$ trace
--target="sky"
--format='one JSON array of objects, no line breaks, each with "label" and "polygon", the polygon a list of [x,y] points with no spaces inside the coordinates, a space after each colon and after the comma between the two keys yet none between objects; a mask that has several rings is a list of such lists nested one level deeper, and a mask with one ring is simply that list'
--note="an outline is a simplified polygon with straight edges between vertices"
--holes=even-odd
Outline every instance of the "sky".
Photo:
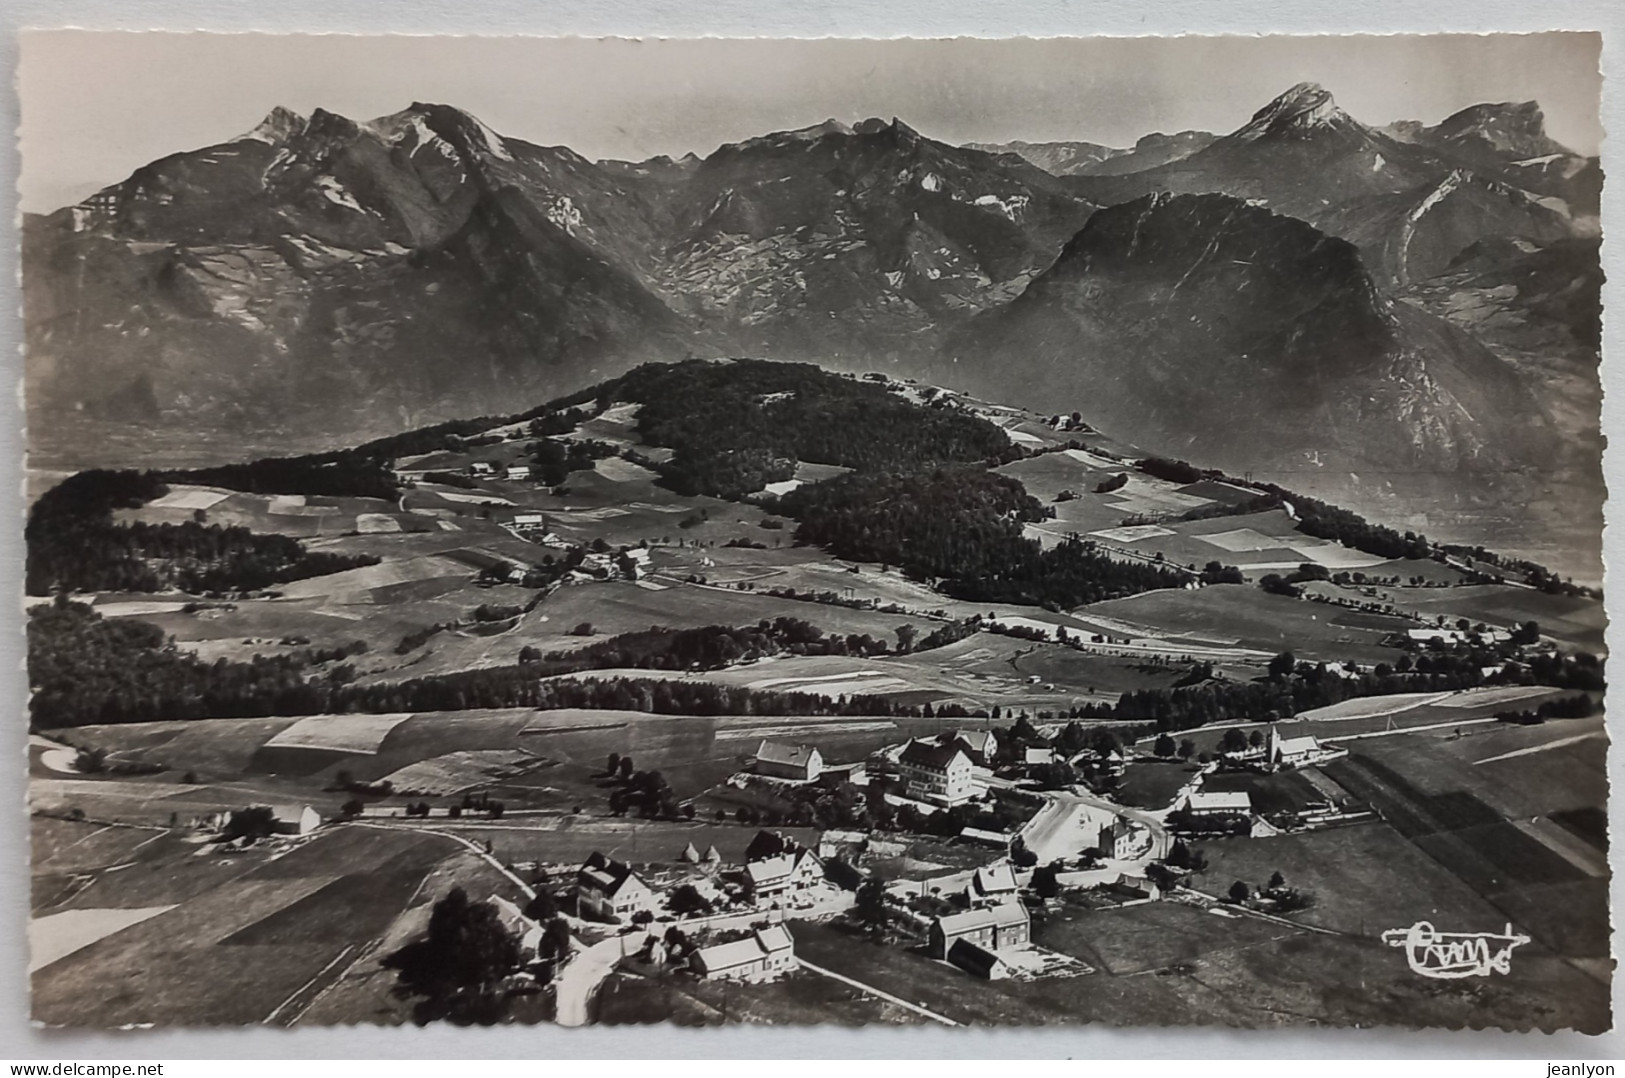
[{"label": "sky", "polygon": [[1269,100],[1300,81],[1320,82],[1353,117],[1374,126],[1405,118],[1435,123],[1471,103],[1534,100],[1541,102],[1550,136],[1582,153],[1598,151],[1601,36],[1581,33],[1338,37],[1218,37],[889,40],[721,40],[305,35],[34,31],[21,34],[21,205],[26,212],[46,212],[81,199],[159,157],[228,140],[248,131],[277,104],[306,115],[318,107],[362,121],[397,111],[416,101],[442,103],[468,110],[501,134],[544,145],[566,145],[590,158],[643,159],[657,154],[708,153],[724,143],[834,118],[899,117],[924,134],[950,143],[1077,140],[1125,147],[1151,131],[1234,130]]}]

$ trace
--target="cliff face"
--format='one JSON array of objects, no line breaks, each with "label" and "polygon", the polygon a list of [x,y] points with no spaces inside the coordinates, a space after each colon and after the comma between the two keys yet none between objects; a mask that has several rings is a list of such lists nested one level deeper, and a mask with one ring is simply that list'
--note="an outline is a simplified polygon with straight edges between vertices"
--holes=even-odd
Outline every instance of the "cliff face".
[{"label": "cliff face", "polygon": [[948,345],[941,377],[990,390],[996,383],[1030,406],[1081,410],[1141,444],[1241,471],[1320,471],[1364,474],[1493,469],[1549,450],[1546,417],[1516,372],[1453,327],[1382,295],[1353,245],[1304,223],[1227,196],[1162,194],[1100,211],[1024,294],[1002,311],[978,319]]}]

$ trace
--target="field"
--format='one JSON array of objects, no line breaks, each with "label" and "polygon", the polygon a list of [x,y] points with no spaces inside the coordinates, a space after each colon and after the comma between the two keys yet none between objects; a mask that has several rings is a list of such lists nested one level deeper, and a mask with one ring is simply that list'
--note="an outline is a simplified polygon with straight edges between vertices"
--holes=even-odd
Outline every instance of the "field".
[{"label": "field", "polygon": [[621,972],[609,977],[594,1000],[594,1021],[608,1025],[673,1023],[682,1026],[708,1026],[732,1023],[787,1025],[826,1023],[862,1026],[877,1024],[912,1024],[920,1019],[915,1014],[836,980],[803,970],[766,984],[707,982],[681,973],[647,977]]},{"label": "field", "polygon": [[[492,889],[464,848],[436,836],[345,829],[302,840],[227,852],[179,834],[35,819],[33,1018],[47,1025],[104,1027],[143,1023],[200,1025],[293,1024],[342,977],[393,978],[376,964],[398,917],[430,902],[459,881]],[[406,1020],[409,1004],[375,991],[363,1020],[398,1022]],[[74,887],[63,887],[64,856],[71,857]]]},{"label": "field", "polygon": [[1308,661],[1354,661],[1364,664],[1393,661],[1400,652],[1381,644],[1387,633],[1412,626],[1400,618],[1381,619],[1330,605],[1272,595],[1246,585],[1216,585],[1196,591],[1154,591],[1079,608],[1072,613],[1077,618],[1113,630],[1197,645],[1239,646],[1274,653],[1287,650]]},{"label": "field", "polygon": [[1555,638],[1567,646],[1602,653],[1606,650],[1604,638],[1606,612],[1602,603],[1594,599],[1547,594],[1527,588],[1510,585],[1471,585],[1451,588],[1405,589],[1379,588],[1385,600],[1400,608],[1413,611],[1429,620],[1440,614],[1452,622],[1462,617],[1498,628],[1508,628],[1532,620],[1536,621],[1544,634]]},{"label": "field", "polygon": [[1460,1028],[1470,1023],[1516,1029],[1573,1027],[1597,1032],[1608,1024],[1608,1002],[1597,984],[1565,962],[1523,949],[1514,978],[1472,983],[1426,981],[1410,973],[1400,952],[1370,938],[1315,934],[1163,904],[1104,911],[1067,911],[1076,923],[1037,929],[1038,943],[1054,942],[1084,952],[1118,957],[1128,972],[1119,975],[1102,966],[1096,974],[1064,979],[982,982],[909,949],[868,943],[840,925],[797,926],[797,955],[969,1025],[1144,1024],[1150,1014],[1160,1023],[1263,1027],[1305,1024]]}]

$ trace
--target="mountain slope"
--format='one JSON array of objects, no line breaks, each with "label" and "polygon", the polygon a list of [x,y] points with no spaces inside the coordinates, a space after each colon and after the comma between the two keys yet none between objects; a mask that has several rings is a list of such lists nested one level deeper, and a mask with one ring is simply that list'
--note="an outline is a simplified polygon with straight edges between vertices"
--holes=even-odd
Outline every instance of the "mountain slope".
[{"label": "mountain slope", "polygon": [[492,410],[518,388],[534,390],[605,374],[598,364],[680,353],[689,333],[658,296],[648,210],[640,196],[572,152],[502,139],[469,115],[443,106],[418,105],[364,126],[320,110],[307,120],[279,109],[245,138],[157,161],[80,205],[27,221],[25,298],[30,354],[30,405],[49,410],[81,409],[126,418],[132,388],[157,413],[185,411],[193,423],[325,426],[364,433],[445,416]]},{"label": "mountain slope", "polygon": [[[1323,87],[1304,82],[1264,106],[1242,127],[1179,161],[1122,176],[1075,176],[1067,182],[1088,197],[1106,204],[1131,200],[1152,192],[1226,194],[1255,201],[1358,244],[1379,283],[1389,289],[1436,271],[1472,243],[1498,237],[1528,238],[1543,243],[1571,235],[1575,229],[1566,204],[1545,202],[1538,193],[1521,188],[1507,161],[1464,158],[1458,151],[1442,152],[1428,139],[1404,141],[1360,123],[1341,109]],[[1414,242],[1422,219],[1423,242]],[[1410,264],[1419,251],[1421,266]]]},{"label": "mountain slope", "polygon": [[1380,293],[1354,246],[1301,222],[1227,196],[1158,194],[1100,211],[1019,299],[969,325],[944,352],[943,376],[976,390],[1000,385],[1018,404],[1078,409],[1154,450],[1211,462],[1227,470],[1334,477],[1334,486],[1346,486],[1351,473],[1374,485],[1402,485],[1411,473],[1497,472],[1515,463],[1542,459],[1552,451],[1546,417],[1518,375],[1462,332]]}]

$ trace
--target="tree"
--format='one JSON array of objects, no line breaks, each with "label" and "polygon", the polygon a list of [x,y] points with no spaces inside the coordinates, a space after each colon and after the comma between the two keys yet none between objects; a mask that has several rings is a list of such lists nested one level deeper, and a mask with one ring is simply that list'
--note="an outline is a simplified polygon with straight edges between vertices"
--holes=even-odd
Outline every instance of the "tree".
[{"label": "tree", "polygon": [[870,877],[860,884],[855,894],[854,911],[869,933],[877,933],[883,930],[889,921],[890,914],[886,904],[886,890],[884,882],[877,877]]},{"label": "tree", "polygon": [[1265,743],[1265,737],[1261,730],[1254,729],[1248,736],[1247,743],[1249,747],[1255,749],[1262,748]]},{"label": "tree", "polygon": [[620,770],[621,757],[618,753],[612,752],[608,754],[606,762],[605,775],[615,776]]},{"label": "tree", "polygon": [[1191,739],[1187,738],[1181,740],[1178,749],[1178,755],[1182,760],[1189,761],[1197,752],[1195,742]]},{"label": "tree", "polygon": [[1273,657],[1268,665],[1268,675],[1273,680],[1281,680],[1290,676],[1296,667],[1296,660],[1291,652],[1282,652]]},{"label": "tree", "polygon": [[1236,728],[1232,728],[1224,732],[1219,747],[1222,753],[1237,753],[1244,752],[1248,746],[1248,738],[1244,732]]},{"label": "tree", "polygon": [[1036,869],[1033,874],[1032,885],[1035,892],[1041,897],[1047,899],[1057,897],[1060,893],[1061,889],[1058,877],[1058,867],[1053,863]]},{"label": "tree", "polygon": [[629,757],[621,757],[619,765],[619,773],[622,780],[626,781],[630,780],[634,769],[633,760]]},{"label": "tree", "polygon": [[682,884],[672,890],[668,898],[668,907],[679,916],[700,915],[711,912],[711,903],[691,884]]},{"label": "tree", "polygon": [[1231,886],[1228,892],[1228,901],[1237,904],[1245,903],[1251,895],[1250,889],[1244,881],[1236,880]]},{"label": "tree", "polygon": [[365,810],[365,803],[358,798],[352,798],[344,803],[341,808],[341,812],[344,817],[348,819],[352,819],[361,816]]},{"label": "tree", "polygon": [[383,964],[398,971],[399,989],[403,995],[424,997],[414,1013],[420,1025],[444,1017],[459,1023],[493,1024],[504,1017],[506,999],[500,983],[521,964],[519,942],[504,925],[495,904],[487,901],[472,902],[461,888],[455,888],[435,904],[429,920],[427,936],[386,958]]},{"label": "tree", "polygon": [[544,891],[540,891],[525,907],[523,911],[525,916],[538,923],[545,923],[558,916],[559,910],[558,904],[552,896]]},{"label": "tree", "polygon": [[1177,752],[1176,742],[1169,734],[1163,733],[1157,739],[1154,745],[1154,752],[1157,757],[1165,759],[1172,758]]},{"label": "tree", "polygon": [[911,651],[918,636],[918,630],[911,624],[902,624],[895,629],[897,640],[897,650],[899,654],[905,654]]},{"label": "tree", "polygon": [[1285,879],[1282,873],[1278,869],[1272,873],[1267,886],[1270,891],[1277,891],[1285,887]]}]

